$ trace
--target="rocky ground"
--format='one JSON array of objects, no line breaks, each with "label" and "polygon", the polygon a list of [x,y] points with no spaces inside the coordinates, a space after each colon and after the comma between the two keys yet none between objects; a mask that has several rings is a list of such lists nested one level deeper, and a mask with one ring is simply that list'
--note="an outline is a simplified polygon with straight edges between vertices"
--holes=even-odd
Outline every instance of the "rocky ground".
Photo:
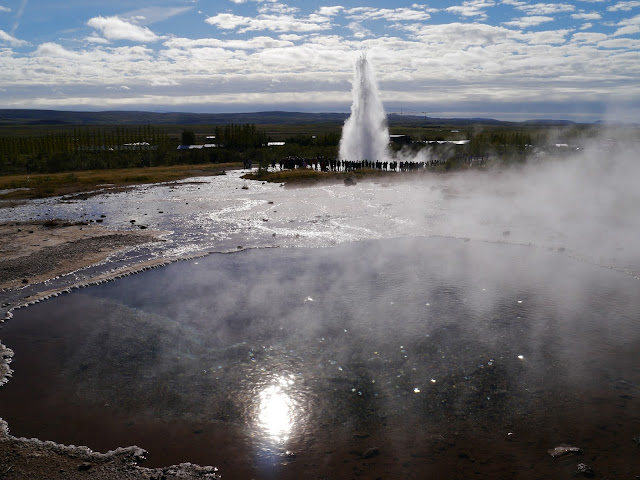
[{"label": "rocky ground", "polygon": [[33,439],[17,438],[10,435],[6,422],[0,421],[0,479],[35,479],[62,480],[89,479],[102,480],[109,479],[138,480],[181,478],[186,479],[216,479],[220,478],[213,467],[204,467],[188,464],[155,469],[144,468],[138,465],[145,457],[146,451],[137,447],[120,448],[105,454],[93,452],[85,447],[67,446]]},{"label": "rocky ground", "polygon": [[0,224],[0,289],[15,289],[30,283],[38,283],[101,262],[118,250],[160,240],[158,234],[133,231],[114,232],[95,224],[79,223],[75,224],[56,220],[39,222],[17,222]]}]

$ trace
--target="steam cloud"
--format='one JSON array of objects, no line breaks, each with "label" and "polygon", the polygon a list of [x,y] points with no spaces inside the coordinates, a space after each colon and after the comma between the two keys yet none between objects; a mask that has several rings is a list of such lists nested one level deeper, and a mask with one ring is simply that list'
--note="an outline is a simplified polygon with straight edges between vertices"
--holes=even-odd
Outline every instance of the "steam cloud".
[{"label": "steam cloud", "polygon": [[377,84],[374,73],[364,53],[356,62],[354,80],[352,90],[353,102],[351,108],[351,114],[343,126],[342,138],[340,143],[339,156],[341,160],[356,161],[386,161],[389,156],[388,150],[389,136],[387,125],[386,113],[379,95]]}]

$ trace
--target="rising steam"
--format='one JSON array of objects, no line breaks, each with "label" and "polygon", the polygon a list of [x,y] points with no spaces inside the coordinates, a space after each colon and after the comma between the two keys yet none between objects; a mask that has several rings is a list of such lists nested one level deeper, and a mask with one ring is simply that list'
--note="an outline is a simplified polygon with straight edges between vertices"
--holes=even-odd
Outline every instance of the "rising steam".
[{"label": "rising steam", "polygon": [[353,101],[351,108],[351,114],[343,126],[342,137],[340,144],[339,155],[340,159],[352,161],[384,161],[388,159],[389,134],[385,109],[380,98],[377,83],[373,71],[364,53],[356,62],[352,91]]}]

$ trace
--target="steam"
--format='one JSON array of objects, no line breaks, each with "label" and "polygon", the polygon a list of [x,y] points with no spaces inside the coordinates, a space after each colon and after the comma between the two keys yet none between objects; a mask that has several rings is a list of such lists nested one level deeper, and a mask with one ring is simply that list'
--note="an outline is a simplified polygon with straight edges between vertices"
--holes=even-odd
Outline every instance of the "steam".
[{"label": "steam", "polygon": [[374,73],[365,54],[358,58],[355,67],[355,72],[352,90],[353,102],[351,108],[351,114],[343,126],[342,138],[340,143],[339,156],[341,160],[356,161],[386,161],[389,156],[388,150],[389,134],[385,109],[380,98],[377,84]]}]

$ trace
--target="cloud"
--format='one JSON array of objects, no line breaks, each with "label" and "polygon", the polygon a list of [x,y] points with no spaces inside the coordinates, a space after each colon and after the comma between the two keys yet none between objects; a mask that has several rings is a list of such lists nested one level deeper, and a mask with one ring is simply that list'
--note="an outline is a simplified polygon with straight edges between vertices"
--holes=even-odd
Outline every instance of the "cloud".
[{"label": "cloud", "polygon": [[574,42],[586,44],[596,44],[609,38],[606,34],[600,33],[576,33],[571,37]]},{"label": "cloud", "polygon": [[261,50],[294,46],[290,40],[281,39],[275,39],[271,37],[263,36],[258,36],[246,40],[238,39],[220,39],[214,38],[194,39],[181,38],[175,37],[164,42],[164,46],[171,48],[193,49],[197,48],[208,47],[243,50]]},{"label": "cloud", "polygon": [[0,5],[0,12],[10,12],[12,11],[11,8]]},{"label": "cloud", "polygon": [[126,14],[122,15],[122,18],[134,20],[136,25],[149,25],[167,20],[168,19],[191,11],[195,7],[172,7],[168,8],[162,7],[145,7],[129,12]]},{"label": "cloud", "polygon": [[598,20],[602,18],[602,15],[596,12],[591,12],[593,13],[581,13],[573,14],[572,13],[571,18],[575,19],[584,20]]},{"label": "cloud", "polygon": [[273,2],[275,3],[269,3],[262,5],[258,8],[258,13],[267,13],[286,14],[297,13],[300,9],[296,7],[292,7],[281,3]]},{"label": "cloud", "polygon": [[315,16],[311,16],[307,19],[299,18],[289,15],[272,15],[262,14],[255,17],[251,17],[239,16],[234,14],[222,13],[206,19],[205,22],[209,24],[225,30],[237,30],[241,33],[264,30],[283,33],[290,32],[311,32],[331,29],[331,25],[328,19],[324,17]]},{"label": "cloud", "polygon": [[11,32],[12,36],[15,33],[19,26],[22,17],[26,8],[28,1],[29,0],[21,0],[21,2],[15,15],[14,24],[12,29]]},{"label": "cloud", "polygon": [[624,2],[619,2],[614,5],[607,7],[608,12],[609,11],[629,11],[632,9],[640,6],[640,1],[622,1]]},{"label": "cloud", "polygon": [[140,26],[125,20],[116,16],[108,17],[103,17],[99,16],[90,19],[87,23],[88,26],[92,27],[101,32],[106,39],[111,40],[127,40],[144,43],[149,42],[156,42],[162,38],[153,33],[149,28]]},{"label": "cloud", "polygon": [[358,21],[375,20],[383,20],[395,22],[402,21],[423,21],[432,18],[427,9],[405,8],[388,9],[369,7],[357,7],[344,10],[345,16],[350,19]]},{"label": "cloud", "polygon": [[319,15],[327,17],[332,17],[337,15],[344,10],[344,6],[331,6],[329,7],[320,7],[316,13]]},{"label": "cloud", "polygon": [[622,20],[617,24],[620,28],[612,36],[633,35],[640,32],[640,15],[636,15],[635,17],[627,19]]},{"label": "cloud", "polygon": [[521,28],[526,28],[539,25],[543,23],[554,21],[554,17],[544,16],[529,16],[527,17],[523,17],[517,20],[513,20],[508,22],[503,22],[504,25],[516,27]]},{"label": "cloud", "polygon": [[5,43],[15,47],[19,47],[29,45],[29,42],[21,40],[9,34],[3,30],[0,30],[0,43]]},{"label": "cloud", "polygon": [[352,31],[355,38],[362,38],[366,37],[373,36],[373,33],[369,30],[364,27],[358,22],[352,22],[348,24],[348,28]]},{"label": "cloud", "polygon": [[445,9],[446,11],[460,15],[466,17],[474,17],[487,18],[487,14],[484,10],[495,5],[495,1],[485,0],[470,0],[468,1],[464,1],[462,5],[449,7]]},{"label": "cloud", "polygon": [[530,15],[548,15],[558,13],[575,11],[576,7],[570,4],[554,3],[544,3],[528,4],[524,2],[507,2],[516,8]]},{"label": "cloud", "polygon": [[228,13],[222,13],[216,15],[212,17],[208,17],[205,22],[216,27],[227,30],[233,30],[241,26],[248,26],[251,22],[251,17],[246,17]]}]

